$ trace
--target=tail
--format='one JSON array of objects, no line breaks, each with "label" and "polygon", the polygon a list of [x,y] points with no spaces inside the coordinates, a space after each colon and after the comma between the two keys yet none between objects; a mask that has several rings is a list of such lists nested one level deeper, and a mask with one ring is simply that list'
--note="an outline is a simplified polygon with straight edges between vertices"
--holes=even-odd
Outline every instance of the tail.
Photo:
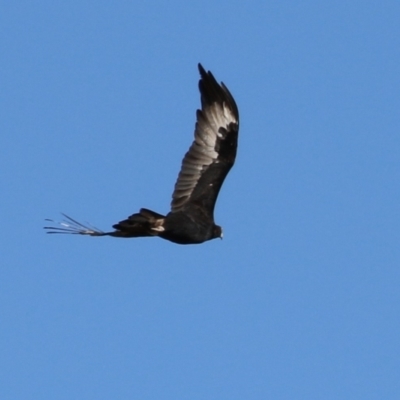
[{"label": "tail", "polygon": [[49,219],[45,220],[53,223],[59,226],[45,226],[44,229],[46,229],[48,234],[75,234],[95,236],[105,236],[111,233],[104,232],[93,226],[87,223],[85,225],[81,223],[62,213],[65,219],[65,220],[59,222]]},{"label": "tail", "polygon": [[165,216],[162,215],[147,209],[142,208],[139,213],[134,214],[122,221],[112,226],[116,231],[111,233],[111,236],[122,237],[126,237],[128,238],[135,237],[158,236],[159,233],[164,231],[164,225]]},{"label": "tail", "polygon": [[164,224],[165,217],[162,215],[147,209],[141,209],[140,212],[132,215],[125,220],[121,221],[113,226],[116,231],[108,232],[104,232],[88,223],[83,224],[64,214],[61,214],[64,216],[65,220],[58,222],[49,219],[45,219],[60,226],[46,226],[47,233],[54,234],[75,234],[93,236],[107,236],[131,238],[136,237],[157,236],[159,233],[164,231],[163,223]]}]

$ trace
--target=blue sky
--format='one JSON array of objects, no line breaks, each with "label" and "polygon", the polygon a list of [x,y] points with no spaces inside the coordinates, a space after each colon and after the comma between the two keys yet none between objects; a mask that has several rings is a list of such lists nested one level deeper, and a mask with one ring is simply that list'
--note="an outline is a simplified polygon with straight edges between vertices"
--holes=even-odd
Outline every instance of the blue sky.
[{"label": "blue sky", "polygon": [[[0,169],[1,195],[0,342],[0,398],[9,399],[400,399],[400,258],[399,209],[400,3],[396,1],[183,1],[80,1],[9,2],[3,5],[0,20]],[[225,182],[216,207],[216,222],[224,227],[224,238],[196,246],[179,246],[156,238],[134,240],[44,235],[44,218],[59,218],[60,211],[104,229],[144,207],[166,214],[183,155],[192,141],[196,109],[199,105],[197,62],[200,62],[229,87],[239,105],[241,124],[237,162]]]}]

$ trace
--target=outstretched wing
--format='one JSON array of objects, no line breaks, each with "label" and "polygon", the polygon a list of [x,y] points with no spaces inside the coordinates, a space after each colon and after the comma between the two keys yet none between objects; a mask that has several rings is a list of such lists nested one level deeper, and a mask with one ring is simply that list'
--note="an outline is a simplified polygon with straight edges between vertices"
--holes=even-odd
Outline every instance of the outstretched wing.
[{"label": "outstretched wing", "polygon": [[211,72],[206,72],[200,64],[198,66],[201,77],[199,84],[202,109],[197,111],[197,121],[195,127],[194,141],[183,159],[181,170],[177,179],[172,197],[171,212],[176,212],[193,205],[202,207],[207,214],[212,218],[215,203],[220,189],[225,178],[235,161],[238,137],[239,121],[238,108],[230,92],[224,84],[218,84]]}]

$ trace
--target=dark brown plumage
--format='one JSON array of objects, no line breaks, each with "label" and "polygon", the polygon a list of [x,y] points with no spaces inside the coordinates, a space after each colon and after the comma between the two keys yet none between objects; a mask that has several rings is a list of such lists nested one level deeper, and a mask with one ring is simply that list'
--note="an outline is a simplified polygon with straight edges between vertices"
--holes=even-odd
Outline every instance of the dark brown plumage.
[{"label": "dark brown plumage", "polygon": [[183,159],[181,169],[172,196],[171,211],[165,216],[144,208],[137,213],[114,225],[115,232],[104,232],[93,227],[84,225],[65,215],[66,220],[57,227],[45,227],[48,233],[63,233],[96,236],[109,236],[130,238],[134,237],[157,236],[179,244],[196,244],[222,236],[222,228],[214,223],[214,207],[220,190],[225,178],[233,165],[235,160],[237,147],[239,123],[238,109],[234,99],[227,88],[223,83],[218,84],[211,72],[206,72],[200,64],[198,66],[201,77],[199,84],[199,88],[201,96],[201,110],[197,110],[197,119],[195,127],[195,139]]}]

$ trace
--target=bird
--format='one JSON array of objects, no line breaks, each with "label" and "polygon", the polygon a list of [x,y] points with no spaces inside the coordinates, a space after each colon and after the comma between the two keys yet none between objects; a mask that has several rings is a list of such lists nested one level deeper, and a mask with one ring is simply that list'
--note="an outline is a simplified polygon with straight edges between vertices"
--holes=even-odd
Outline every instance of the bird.
[{"label": "bird", "polygon": [[64,221],[57,223],[49,218],[45,220],[59,225],[43,227],[49,233],[60,233],[93,236],[110,236],[120,238],[159,237],[174,243],[183,245],[192,244],[199,244],[214,239],[223,237],[223,228],[214,222],[214,207],[223,182],[234,164],[237,151],[239,127],[239,114],[237,105],[232,95],[223,82],[219,84],[210,71],[206,71],[199,62],[198,69],[200,74],[199,87],[201,103],[201,109],[197,109],[194,136],[194,140],[183,159],[180,171],[173,191],[170,211],[165,215],[143,208],[138,212],[113,225],[114,231],[105,232],[89,224],[83,224],[64,214]]}]

